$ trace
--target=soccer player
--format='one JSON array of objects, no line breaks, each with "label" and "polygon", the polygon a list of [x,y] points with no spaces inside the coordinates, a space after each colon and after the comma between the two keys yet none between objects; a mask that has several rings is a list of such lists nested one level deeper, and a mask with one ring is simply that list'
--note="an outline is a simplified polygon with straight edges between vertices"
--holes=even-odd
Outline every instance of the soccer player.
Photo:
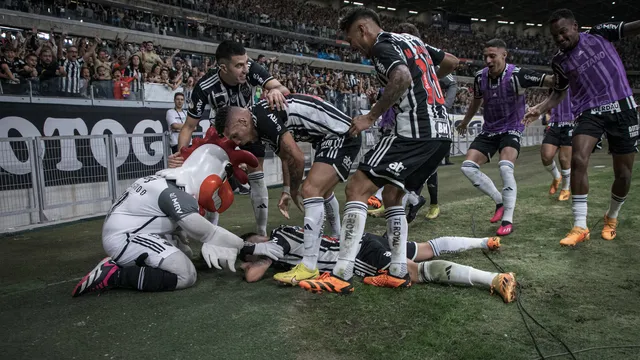
[{"label": "soccer player", "polygon": [[[512,302],[515,298],[516,279],[513,273],[493,273],[443,260],[425,261],[444,254],[455,253],[472,249],[480,249],[497,250],[500,246],[500,238],[441,237],[421,243],[407,241],[408,270],[413,283],[434,283],[477,286],[482,286],[497,291],[506,303]],[[294,266],[299,263],[303,248],[304,228],[282,225],[272,231],[270,237],[248,234],[241,236],[245,241],[245,247],[241,250],[239,258],[246,262],[241,265],[245,272],[245,279],[249,282],[255,282],[261,279],[269,267],[281,268]],[[387,238],[364,232],[362,236],[360,249],[356,257],[354,273],[363,277],[365,283],[370,283],[378,273],[387,271],[390,265],[390,247]],[[335,250],[339,246],[338,239],[323,236],[320,249],[320,265],[323,270],[330,271],[335,266],[338,255]],[[265,243],[276,245],[280,249],[274,249],[274,253],[284,254],[276,260],[255,256],[254,246]],[[326,291],[331,292],[332,288],[320,288],[318,292]]]},{"label": "soccer player", "polygon": [[[304,206],[305,251],[301,263],[290,271],[276,275],[276,280],[289,284],[319,276],[317,264],[320,241],[325,215],[325,204],[336,200],[333,191],[338,182],[348,180],[352,164],[360,149],[361,143],[361,136],[352,137],[348,134],[351,118],[330,104],[312,96],[292,94],[287,96],[285,111],[272,110],[265,100],[248,109],[237,107],[227,107],[220,109],[216,115],[216,129],[237,144],[242,145],[261,140],[270,145],[282,160],[284,191],[279,203],[280,211],[288,218],[288,209],[291,198],[299,208],[298,195],[301,191]],[[295,142],[307,142],[313,144],[316,150],[315,160],[300,190],[300,185],[304,171],[304,155]],[[335,210],[326,214],[335,236],[340,234],[339,210],[336,205]]]},{"label": "soccer player", "polygon": [[[210,144],[204,144],[194,149],[180,168],[159,171],[157,175],[137,179],[112,206],[104,222],[102,234],[103,247],[109,257],[105,258],[77,284],[72,293],[74,297],[90,292],[112,288],[127,288],[150,292],[183,289],[193,285],[197,277],[195,268],[186,253],[190,253],[188,246],[184,252],[167,240],[166,236],[175,232],[179,226],[189,238],[202,242],[202,254],[209,267],[221,268],[226,267],[234,271],[236,257],[243,245],[243,240],[223,228],[212,224],[198,213],[200,207],[210,212],[225,211],[233,200],[232,191],[226,179],[227,166],[231,160],[257,165],[257,159],[247,152],[234,151],[235,144],[229,143],[226,148]],[[279,254],[268,246],[256,250],[277,259]]]},{"label": "soccer player", "polygon": [[[507,49],[505,42],[499,39],[492,39],[485,44],[484,55],[486,67],[476,73],[474,83],[474,97],[462,121],[456,128],[461,135],[465,134],[469,123],[480,107],[484,103],[484,121],[481,133],[474,139],[467,152],[465,160],[460,169],[476,188],[493,199],[496,205],[496,211],[490,221],[494,223],[502,220],[501,225],[496,232],[500,236],[509,235],[513,230],[513,215],[516,203],[517,187],[514,175],[514,165],[520,150],[520,140],[524,128],[521,119],[525,112],[525,89],[529,87],[552,87],[554,77],[506,63]],[[480,171],[480,166],[488,162],[497,151],[500,159],[498,163],[503,184],[502,193],[498,191],[490,178]]]},{"label": "soccer player", "polygon": [[[383,200],[391,249],[391,262],[388,273],[378,275],[371,284],[378,286],[408,287],[411,283],[407,268],[406,246],[408,226],[405,211],[401,205],[404,194],[405,185],[410,189],[420,186],[437,168],[449,149],[451,143],[450,128],[444,103],[444,98],[438,83],[438,78],[452,72],[458,64],[458,58],[425,44],[418,38],[411,35],[386,32],[382,29],[379,17],[373,10],[354,6],[340,22],[340,26],[351,46],[372,60],[380,82],[385,89],[381,97],[368,114],[355,117],[352,121],[350,132],[354,136],[369,127],[392,106],[397,111],[394,132],[384,138],[370,151],[366,154],[346,186],[346,202],[342,224],[339,259],[331,273],[326,272],[319,279],[300,281],[300,286],[307,290],[332,287],[336,293],[346,294],[354,291],[350,280],[353,275],[354,265],[367,216],[367,199],[379,188],[384,186]],[[440,65],[439,71],[434,70],[436,65]]]},{"label": "soccer player", "polygon": [[[549,195],[554,195],[557,191],[560,183],[563,183],[558,200],[561,201],[566,201],[570,198],[571,148],[571,141],[573,130],[573,115],[571,109],[571,103],[569,91],[567,95],[561,103],[550,111],[550,117],[540,151],[542,162],[546,169],[552,175],[553,179],[549,191]],[[558,151],[561,171],[558,171],[554,158]]]},{"label": "soccer player", "polygon": [[[216,51],[217,68],[211,70],[201,79],[197,82],[192,92],[190,105],[187,118],[182,127],[178,140],[178,149],[188,145],[207,104],[211,107],[211,120],[215,111],[224,106],[233,106],[248,107],[253,104],[255,88],[259,86],[263,87],[267,92],[266,98],[270,105],[282,109],[285,101],[284,96],[289,94],[289,90],[272,77],[263,67],[249,58],[242,44],[227,40],[220,43]],[[259,166],[255,168],[249,168],[249,182],[251,189],[250,197],[256,221],[257,233],[266,234],[266,226],[268,218],[268,192],[264,176],[263,167],[265,152],[264,144],[254,143],[242,147],[255,155],[259,161]],[[175,167],[180,166],[183,160],[177,152],[169,157],[169,167]]]},{"label": "soccer player", "polygon": [[586,32],[578,33],[578,25],[572,12],[567,9],[561,9],[554,12],[549,19],[550,32],[560,51],[552,58],[552,66],[556,79],[554,91],[546,100],[529,110],[524,118],[525,123],[533,122],[540,115],[557,106],[570,88],[572,109],[576,124],[573,134],[571,168],[572,172],[571,179],[572,206],[574,218],[573,229],[560,241],[560,245],[573,246],[590,238],[587,224],[588,166],[590,155],[602,134],[606,133],[613,160],[614,180],[611,190],[611,200],[609,208],[604,217],[604,225],[601,235],[604,240],[613,240],[616,236],[618,213],[627,196],[630,186],[639,127],[635,101],[627,79],[623,64],[612,42],[625,37],[632,37],[640,33],[640,21],[612,23],[606,23],[595,26]]}]

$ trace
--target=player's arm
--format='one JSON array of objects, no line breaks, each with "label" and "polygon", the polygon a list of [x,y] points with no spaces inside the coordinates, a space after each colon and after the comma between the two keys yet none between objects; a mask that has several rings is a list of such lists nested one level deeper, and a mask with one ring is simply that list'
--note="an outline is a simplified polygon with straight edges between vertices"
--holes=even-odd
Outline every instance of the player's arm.
[{"label": "player's arm", "polygon": [[280,111],[284,110],[286,106],[286,101],[285,96],[291,92],[276,79],[263,67],[256,62],[251,61],[249,68],[248,80],[252,86],[261,86],[267,91],[265,96],[269,104],[272,109],[276,108]]},{"label": "player's arm", "polygon": [[612,22],[600,24],[593,27],[586,32],[591,34],[600,36],[606,39],[611,42],[617,41],[624,37],[632,37],[636,35],[640,34],[640,21],[634,21],[629,23],[621,22],[616,23]]},{"label": "player's arm", "polygon": [[444,53],[444,57],[440,63],[439,67],[436,74],[439,79],[443,78],[452,73],[458,67],[459,63],[459,59],[453,55],[448,53]]},{"label": "player's arm", "polygon": [[183,147],[188,147],[192,139],[193,132],[195,131],[202,116],[207,102],[207,95],[200,87],[197,83],[192,92],[190,106],[187,113],[187,117],[185,121],[181,126],[178,138],[178,153],[170,155],[168,161],[169,168],[180,167],[184,161],[184,160],[180,154],[180,149]]},{"label": "player's arm", "polygon": [[240,258],[244,260],[249,260],[248,255],[263,256],[269,256],[269,258],[260,257],[254,261],[248,261],[241,265],[245,273],[245,280],[248,282],[255,282],[261,279],[273,262],[282,259],[284,255],[289,253],[290,249],[290,244],[285,240],[277,237],[272,240],[268,240],[264,237],[261,242],[255,243],[246,241],[243,248],[240,253]]},{"label": "player's arm", "polygon": [[[279,150],[278,154],[282,161],[283,162],[283,176],[288,175],[284,180],[284,184],[289,184],[290,190],[290,196],[298,208],[302,210],[301,206],[298,200],[299,189],[302,181],[304,170],[304,155],[298,146],[290,133],[286,132],[280,136],[279,146]],[[286,195],[284,192],[278,205],[282,214],[288,219],[288,200]],[[284,173],[284,169],[285,165],[288,174]]]},{"label": "player's arm", "polygon": [[541,114],[545,114],[549,111],[557,106],[566,96],[569,85],[569,79],[565,74],[560,64],[552,61],[552,68],[554,72],[554,77],[553,92],[541,103],[528,109],[528,110],[522,123],[528,124],[537,120]]},{"label": "player's arm", "polygon": [[516,74],[520,87],[524,88],[537,87],[541,87],[552,88],[555,84],[555,75],[549,75],[530,69],[524,68],[520,68],[519,72]]},{"label": "player's arm", "polygon": [[640,20],[637,20],[632,22],[624,23],[622,34],[622,36],[627,37],[632,37],[640,34]]}]

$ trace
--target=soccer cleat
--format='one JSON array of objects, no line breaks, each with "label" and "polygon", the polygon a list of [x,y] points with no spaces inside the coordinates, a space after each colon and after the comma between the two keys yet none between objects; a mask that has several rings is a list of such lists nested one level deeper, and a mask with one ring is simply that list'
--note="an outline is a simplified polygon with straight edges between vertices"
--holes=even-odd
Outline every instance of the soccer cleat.
[{"label": "soccer cleat", "polygon": [[562,180],[562,178],[558,178],[553,180],[550,186],[549,193],[549,195],[554,195],[557,191]]},{"label": "soccer cleat", "polygon": [[616,230],[618,223],[618,222],[617,218],[609,218],[606,214],[604,217],[604,226],[602,231],[601,234],[602,239],[610,241],[614,239],[616,236]]},{"label": "soccer cleat", "polygon": [[367,211],[368,216],[370,216],[376,218],[384,217],[384,214],[385,210],[384,205],[380,207],[380,208]]},{"label": "soccer cleat", "polygon": [[110,285],[109,283],[113,275],[120,269],[116,263],[109,257],[106,257],[92,270],[88,274],[84,276],[74,289],[72,293],[73,298],[89,292],[93,292],[99,290],[104,290],[108,289]]},{"label": "soccer cleat", "polygon": [[589,230],[585,228],[574,226],[572,229],[559,243],[563,246],[574,246],[579,243],[589,239],[590,237]]},{"label": "soccer cleat", "polygon": [[492,282],[491,289],[490,289],[492,296],[496,292],[500,295],[505,303],[513,302],[516,298],[516,292],[517,284],[514,273],[510,272],[508,273],[501,273],[495,276]]},{"label": "soccer cleat", "polygon": [[496,206],[496,210],[493,216],[490,220],[491,223],[495,223],[501,220],[503,216],[504,212],[504,207],[502,204]]},{"label": "soccer cleat", "polygon": [[410,223],[416,218],[417,214],[422,207],[426,204],[426,199],[422,196],[420,196],[419,199],[418,204],[414,205],[413,205],[409,203],[406,217],[407,219],[407,223]]},{"label": "soccer cleat", "polygon": [[377,209],[381,207],[382,205],[381,201],[375,196],[373,195],[369,197],[368,202],[368,206],[374,208],[372,209]]},{"label": "soccer cleat", "polygon": [[377,275],[364,277],[363,282],[366,284],[375,286],[379,287],[396,288],[409,288],[412,284],[408,273],[402,278],[397,277],[389,274],[388,270],[380,270]]},{"label": "soccer cleat", "polygon": [[304,264],[300,263],[294,267],[290,270],[286,272],[278,273],[273,276],[273,279],[282,284],[296,285],[302,280],[308,280],[317,278],[319,275],[319,269],[312,270],[308,269]]},{"label": "soccer cleat", "polygon": [[354,290],[353,286],[350,281],[344,280],[328,272],[324,272],[321,276],[313,280],[304,280],[299,282],[299,286],[308,291],[315,293],[321,293],[324,291],[339,294],[351,294]]},{"label": "soccer cleat", "polygon": [[565,201],[569,200],[571,194],[570,190],[561,190],[560,193],[558,200],[561,201]]},{"label": "soccer cleat", "polygon": [[432,220],[438,217],[440,213],[440,210],[438,205],[436,204],[431,204],[429,210],[425,216],[426,219]]},{"label": "soccer cleat", "polygon": [[496,233],[499,236],[506,236],[512,233],[513,229],[513,225],[514,224],[504,221],[503,222],[499,228],[498,229]]},{"label": "soccer cleat", "polygon": [[500,240],[501,242],[501,238],[499,237],[489,237],[486,244],[488,249],[493,251],[499,249],[501,245]]}]

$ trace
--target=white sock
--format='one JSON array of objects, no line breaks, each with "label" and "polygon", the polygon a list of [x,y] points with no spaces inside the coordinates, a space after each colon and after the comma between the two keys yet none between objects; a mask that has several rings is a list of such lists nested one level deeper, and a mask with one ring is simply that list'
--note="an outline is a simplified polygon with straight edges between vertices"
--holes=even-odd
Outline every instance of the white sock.
[{"label": "white sock", "polygon": [[419,196],[414,192],[409,192],[405,195],[407,196],[407,200],[410,204],[414,206],[418,204],[420,200]]},{"label": "white sock", "polygon": [[316,270],[324,218],[324,199],[321,197],[311,197],[303,200],[304,210],[305,210],[304,221],[304,246],[302,263],[309,269],[312,270]]},{"label": "white sock", "polygon": [[268,218],[268,191],[264,177],[264,172],[255,172],[248,175],[249,183],[251,187],[250,194],[251,201],[254,211],[257,229],[257,233],[260,235],[266,236],[267,230],[266,230]]},{"label": "white sock", "polygon": [[562,182],[562,190],[570,190],[570,179],[571,169],[563,169],[561,170]]},{"label": "white sock", "polygon": [[476,269],[472,267],[458,264],[452,262],[441,260],[433,260],[419,263],[419,277],[422,282],[428,282],[459,285],[474,286],[480,285],[486,287],[491,287],[492,281],[499,273],[493,273]]},{"label": "white sock", "polygon": [[627,197],[620,197],[612,193],[611,194],[611,199],[609,208],[607,212],[607,217],[611,218],[613,219],[618,217],[618,213],[622,205],[625,201]]},{"label": "white sock", "polygon": [[332,231],[332,237],[338,238],[340,236],[340,232],[341,224],[340,225],[339,203],[337,199],[335,198],[335,194],[332,193],[328,199],[324,199],[324,205],[327,222],[328,221]]},{"label": "white sock", "polygon": [[481,172],[479,165],[474,162],[469,160],[466,160],[462,163],[461,170],[466,177],[471,181],[474,186],[487,195],[493,199],[496,204],[502,204],[503,202],[502,195],[497,189],[491,179]]},{"label": "white sock", "polygon": [[375,194],[375,196],[378,200],[382,201],[382,192],[384,188],[385,187],[380,187],[382,188],[379,188]]},{"label": "white sock", "polygon": [[457,237],[441,237],[427,241],[432,247],[435,258],[443,254],[452,253],[456,253],[472,249],[482,248],[487,249],[487,244],[488,238],[479,238]]},{"label": "white sock", "polygon": [[517,194],[517,187],[514,175],[514,164],[507,160],[501,160],[499,163],[499,168],[503,183],[503,189],[502,196],[504,204],[504,214],[502,218],[503,222],[513,223],[513,215],[515,207]]},{"label": "white sock", "polygon": [[557,167],[555,161],[551,161],[553,162],[549,165],[545,166],[545,169],[549,172],[550,172],[553,177],[554,180],[560,178],[561,176],[560,172],[559,172]]},{"label": "white sock", "polygon": [[360,245],[364,231],[367,215],[368,204],[357,201],[352,201],[345,204],[340,237],[340,248],[338,260],[332,272],[335,275],[345,280],[349,280],[353,275],[354,265],[357,254],[360,248]]},{"label": "white sock", "polygon": [[217,226],[219,221],[219,213],[215,212],[208,212],[208,210],[205,214],[205,218],[212,224],[215,226]]},{"label": "white sock", "polygon": [[405,211],[402,206],[394,206],[385,208],[385,217],[387,221],[387,236],[391,250],[391,261],[389,269],[390,274],[397,277],[404,277],[407,273],[407,258],[406,254],[408,226]]},{"label": "white sock", "polygon": [[586,229],[587,227],[587,214],[588,210],[587,203],[587,194],[583,195],[579,195],[573,194],[572,197],[572,209],[574,217],[574,225]]}]

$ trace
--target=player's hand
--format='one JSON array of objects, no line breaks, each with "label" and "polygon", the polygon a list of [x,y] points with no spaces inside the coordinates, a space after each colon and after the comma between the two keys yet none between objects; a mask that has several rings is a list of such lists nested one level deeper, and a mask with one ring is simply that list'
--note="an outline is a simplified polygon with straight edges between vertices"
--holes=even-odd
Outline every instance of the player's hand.
[{"label": "player's hand", "polygon": [[367,129],[371,127],[375,121],[375,119],[373,119],[368,115],[360,115],[353,118],[349,131],[350,136],[354,137],[361,133],[362,131]]},{"label": "player's hand", "polygon": [[171,168],[176,168],[182,166],[184,162],[184,158],[181,156],[180,152],[178,152],[168,156],[168,167]]},{"label": "player's hand", "polygon": [[523,125],[528,125],[533,122],[537,120],[541,115],[543,112],[541,111],[542,107],[542,103],[537,105],[529,108],[525,115],[523,120],[522,121]]},{"label": "player's hand", "polygon": [[294,203],[301,212],[304,213],[303,200],[297,189],[291,189],[291,195],[290,195]]},{"label": "player's hand", "polygon": [[468,124],[464,122],[461,122],[456,128],[457,131],[459,135],[463,136],[464,135],[468,132],[467,131]]},{"label": "player's hand", "polygon": [[277,261],[285,256],[282,247],[276,243],[272,241],[267,242],[259,243],[255,244],[253,254],[260,256],[266,256],[275,261]]},{"label": "player's hand", "polygon": [[221,270],[224,268],[228,268],[230,271],[235,272],[235,263],[238,253],[238,249],[218,246],[208,242],[203,244],[201,252],[209,268],[215,267],[216,269]]},{"label": "player's hand", "polygon": [[266,98],[268,102],[271,109],[276,109],[279,111],[284,111],[287,105],[286,104],[286,99],[285,97],[280,90],[276,89],[271,89],[273,90],[268,91],[266,95]]},{"label": "player's hand", "polygon": [[279,209],[281,213],[286,219],[290,219],[289,213],[288,212],[290,205],[291,197],[289,193],[283,192],[279,201],[278,206]]}]

